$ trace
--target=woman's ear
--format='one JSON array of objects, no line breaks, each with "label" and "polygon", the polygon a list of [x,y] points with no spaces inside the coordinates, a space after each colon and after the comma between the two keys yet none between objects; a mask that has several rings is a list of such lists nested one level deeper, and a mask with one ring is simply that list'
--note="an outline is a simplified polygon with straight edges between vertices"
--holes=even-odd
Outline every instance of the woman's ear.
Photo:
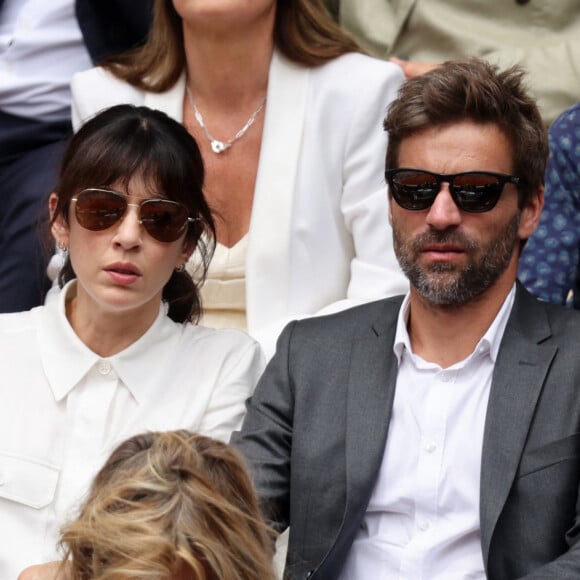
[{"label": "woman's ear", "polygon": [[178,267],[186,264],[191,256],[195,250],[196,246],[196,242],[191,239],[185,239],[184,242],[183,247],[178,260]]},{"label": "woman's ear", "polygon": [[54,192],[50,194],[49,201],[49,210],[51,222],[51,232],[57,244],[60,249],[68,249],[69,245],[69,227],[62,214],[55,215],[58,202],[58,195]]}]

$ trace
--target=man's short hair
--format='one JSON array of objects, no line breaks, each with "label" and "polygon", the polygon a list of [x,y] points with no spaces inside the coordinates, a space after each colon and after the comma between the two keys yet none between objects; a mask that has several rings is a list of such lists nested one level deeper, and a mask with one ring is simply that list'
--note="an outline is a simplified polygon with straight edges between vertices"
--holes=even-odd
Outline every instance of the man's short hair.
[{"label": "man's short hair", "polygon": [[535,100],[529,94],[524,82],[525,73],[522,67],[515,66],[500,72],[498,67],[476,58],[466,60],[448,61],[427,73],[407,80],[400,88],[397,99],[390,104],[384,126],[389,138],[386,159],[386,168],[398,168],[398,156],[402,140],[425,129],[467,121],[484,124],[490,123],[499,127],[511,143],[513,161],[512,174],[526,179],[526,184],[520,188],[520,207],[543,184],[548,151],[547,133]]}]

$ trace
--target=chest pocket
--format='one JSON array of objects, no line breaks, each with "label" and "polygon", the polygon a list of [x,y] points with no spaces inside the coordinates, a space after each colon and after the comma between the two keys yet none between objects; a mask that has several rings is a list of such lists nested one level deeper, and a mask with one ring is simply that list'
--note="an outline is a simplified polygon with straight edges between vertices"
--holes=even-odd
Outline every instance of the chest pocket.
[{"label": "chest pocket", "polygon": [[519,471],[520,478],[567,461],[572,461],[576,466],[580,457],[580,432],[535,448],[526,452],[522,459]]},{"label": "chest pocket", "polygon": [[21,457],[0,452],[0,498],[22,504],[35,509],[41,509],[49,505],[54,499],[60,471],[56,466]]}]

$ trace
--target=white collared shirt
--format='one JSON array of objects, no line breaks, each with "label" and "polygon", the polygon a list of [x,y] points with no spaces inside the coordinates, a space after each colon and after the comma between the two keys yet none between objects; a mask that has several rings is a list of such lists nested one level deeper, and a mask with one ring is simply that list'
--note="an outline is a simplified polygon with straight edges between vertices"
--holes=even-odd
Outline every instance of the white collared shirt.
[{"label": "white collared shirt", "polygon": [[262,353],[257,343],[240,331],[209,329],[170,321],[162,305],[158,316],[147,332],[128,348],[113,356],[102,358],[87,348],[74,333],[65,316],[65,300],[73,281],[51,302],[28,312],[0,315],[0,496],[0,580],[14,580],[25,566],[57,559],[56,542],[60,526],[72,516],[95,474],[118,443],[139,432],[184,428],[227,440],[232,430],[240,427],[244,412],[244,401],[251,393],[264,365]]},{"label": "white collared shirt", "polygon": [[4,0],[0,14],[0,109],[13,115],[47,121],[58,121],[70,118],[71,97],[70,92],[70,82],[73,74],[91,67],[92,63],[76,18],[74,0]]},{"label": "white collared shirt", "polygon": [[490,327],[467,358],[445,369],[413,353],[406,326],[408,317],[409,295],[403,302],[398,319],[394,350],[399,366],[394,403],[382,465],[361,527],[354,542],[340,580],[484,580],[485,576],[481,545],[479,513],[481,460],[485,418],[495,361],[515,296],[515,285]]}]

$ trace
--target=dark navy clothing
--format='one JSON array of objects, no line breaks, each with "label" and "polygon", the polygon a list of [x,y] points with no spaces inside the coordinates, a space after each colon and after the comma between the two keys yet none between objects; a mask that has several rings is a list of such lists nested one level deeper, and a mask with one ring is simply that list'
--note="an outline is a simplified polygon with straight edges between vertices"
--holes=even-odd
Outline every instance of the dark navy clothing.
[{"label": "dark navy clothing", "polygon": [[575,308],[580,309],[580,102],[562,113],[551,126],[549,130],[550,153],[546,175],[545,203],[538,228],[527,244],[520,259],[519,268],[519,278],[528,290],[543,300],[561,304],[572,303]]},{"label": "dark navy clothing", "polygon": [[[49,281],[46,275],[47,254],[52,248],[48,242],[47,215],[48,194],[54,190],[61,157],[71,130],[70,120],[56,123],[48,123],[33,119],[14,116],[0,110],[0,312],[7,312],[27,310],[42,303]],[[95,64],[103,58],[126,50],[143,41],[148,31],[152,14],[153,0],[76,0],[76,13],[86,46]],[[4,1],[0,0],[0,19]]]}]

